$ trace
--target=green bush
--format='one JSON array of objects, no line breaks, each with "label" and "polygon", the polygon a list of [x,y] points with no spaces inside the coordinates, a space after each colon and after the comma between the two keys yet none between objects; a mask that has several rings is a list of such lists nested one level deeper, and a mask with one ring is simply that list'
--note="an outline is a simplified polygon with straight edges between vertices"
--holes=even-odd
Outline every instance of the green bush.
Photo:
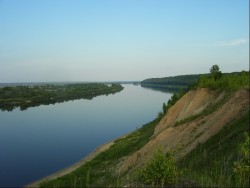
[{"label": "green bush", "polygon": [[170,151],[165,154],[163,152],[161,148],[159,148],[156,152],[153,157],[150,161],[146,163],[144,167],[139,169],[138,171],[139,179],[145,184],[149,184],[153,186],[166,185],[173,185],[177,182],[177,178],[180,173],[177,168],[173,157],[174,153]]},{"label": "green bush", "polygon": [[163,111],[158,114],[158,118],[164,117],[162,116],[167,113],[170,107],[174,105],[181,97],[182,99],[182,95],[183,97],[187,92],[182,89],[179,89],[178,93],[174,93],[168,101],[167,104],[163,103],[162,110]]},{"label": "green bush", "polygon": [[236,183],[236,184],[241,186],[245,186],[249,185],[250,164],[249,151],[250,146],[250,142],[249,135],[246,134],[246,139],[244,143],[240,144],[239,151],[239,157],[237,161],[235,162],[234,163],[234,169],[233,167],[234,176]]}]

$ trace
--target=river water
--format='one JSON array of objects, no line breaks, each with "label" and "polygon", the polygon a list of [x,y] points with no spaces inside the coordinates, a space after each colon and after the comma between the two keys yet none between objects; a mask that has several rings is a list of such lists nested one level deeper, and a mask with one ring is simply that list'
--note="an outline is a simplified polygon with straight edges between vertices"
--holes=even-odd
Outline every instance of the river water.
[{"label": "river water", "polygon": [[44,177],[73,164],[83,158],[100,145],[136,129],[155,118],[162,107],[163,102],[167,102],[172,94],[148,89],[127,83],[122,91],[113,95],[95,97],[91,100],[78,100],[52,105],[43,105],[22,111],[16,109],[10,112],[4,111],[0,111],[0,187],[13,186],[22,186]]}]

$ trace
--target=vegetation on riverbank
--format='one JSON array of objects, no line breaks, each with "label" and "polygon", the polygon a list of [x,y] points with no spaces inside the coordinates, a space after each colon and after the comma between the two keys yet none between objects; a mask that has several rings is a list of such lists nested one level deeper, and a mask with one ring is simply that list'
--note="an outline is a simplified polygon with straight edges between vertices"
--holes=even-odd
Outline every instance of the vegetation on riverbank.
[{"label": "vegetation on riverbank", "polygon": [[243,87],[244,88],[249,88],[249,71],[236,72],[228,73],[223,73],[219,70],[219,66],[217,65],[213,65],[210,70],[210,74],[206,74],[184,75],[178,76],[159,78],[154,78],[146,79],[141,82],[142,87],[158,89],[163,91],[174,92],[178,92],[180,89],[184,91],[188,91],[190,89],[202,88],[219,89],[236,90]]},{"label": "vegetation on riverbank", "polygon": [[[75,171],[67,175],[51,181],[45,181],[39,186],[44,187],[121,187],[125,186],[130,187],[160,186],[195,187],[248,187],[249,183],[249,171],[250,167],[249,148],[249,133],[247,132],[249,128],[249,109],[241,111],[237,118],[231,120],[217,133],[203,142],[198,144],[190,153],[181,157],[182,151],[181,146],[174,151],[172,150],[165,151],[158,149],[151,159],[135,167],[129,166],[128,170],[124,174],[120,174],[119,167],[129,155],[136,154],[138,158],[144,158],[137,151],[147,144],[152,138],[156,140],[156,136],[153,136],[154,132],[156,126],[167,113],[186,92],[181,91],[173,95],[167,104],[163,104],[162,111],[155,120],[147,124],[123,138],[116,140],[114,144],[107,150],[101,153],[96,157]],[[223,74],[215,67],[215,72],[212,71],[211,74],[200,78],[192,88],[195,89],[206,87],[219,93],[223,92],[223,98],[212,104],[205,106],[203,110],[196,114],[185,118],[175,123],[170,129],[178,128],[185,123],[186,128],[193,122],[198,119],[209,115],[216,112],[232,98],[238,89],[249,89],[249,72]],[[193,142],[203,133],[194,136]],[[153,145],[157,148],[159,146]]]},{"label": "vegetation on riverbank", "polygon": [[124,88],[118,84],[112,84],[110,85],[98,83],[88,83],[84,84],[77,84],[55,85],[40,85],[24,86],[6,87],[0,88],[0,110],[6,110],[10,111],[19,106],[22,111],[30,107],[53,104],[67,101],[71,100],[82,99],[91,99],[94,97],[101,95],[106,95],[113,94],[120,91]]},{"label": "vegetation on riverbank", "polygon": [[201,88],[209,88],[215,90],[217,89],[222,90],[226,90],[233,91],[242,88],[249,89],[249,71],[243,71],[241,72],[237,72],[228,74],[224,74],[218,73],[220,75],[217,79],[217,75],[216,77],[212,76],[212,74],[206,75],[202,75],[199,80],[198,83],[191,87],[192,89]]}]

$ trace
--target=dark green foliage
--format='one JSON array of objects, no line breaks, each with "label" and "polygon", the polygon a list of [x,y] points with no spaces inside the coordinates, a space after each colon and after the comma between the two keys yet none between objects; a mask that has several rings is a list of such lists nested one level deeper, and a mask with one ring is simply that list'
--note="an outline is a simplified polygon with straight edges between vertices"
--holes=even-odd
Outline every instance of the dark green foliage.
[{"label": "dark green foliage", "polygon": [[142,81],[141,84],[157,84],[174,85],[187,86],[198,80],[200,76],[199,74],[195,75],[185,75],[169,77],[159,78],[153,78],[147,79]]},{"label": "dark green foliage", "polygon": [[159,78],[152,78],[144,80],[141,82],[141,86],[144,87],[153,88],[171,92],[178,92],[179,89],[183,89],[183,90],[187,91],[190,85],[191,85],[198,81],[200,75],[196,74],[198,75],[184,75],[171,77]]},{"label": "dark green foliage", "polygon": [[218,76],[204,75],[201,76],[196,86],[192,87],[192,89],[201,88],[219,89],[226,90],[236,90],[242,88],[249,88],[249,72],[243,71],[239,73],[232,73],[222,74],[222,76]]},{"label": "dark green foliage", "polygon": [[164,115],[164,113],[162,112],[158,112],[157,119],[161,119]]},{"label": "dark green foliage", "polygon": [[249,135],[250,134],[246,133],[245,138],[245,142],[241,144],[240,145],[238,149],[238,158],[234,163],[233,174],[236,185],[240,185],[238,186],[245,185],[249,185],[250,165],[250,156],[249,152],[250,148],[250,140]]},{"label": "dark green foliage", "polygon": [[221,71],[219,70],[219,66],[217,65],[213,65],[210,69],[211,78],[215,80],[215,81],[220,79],[222,75]]},{"label": "dark green foliage", "polygon": [[166,105],[166,103],[163,103],[162,109],[163,110],[159,112],[157,116],[158,121],[159,120],[168,112],[169,108],[175,104],[183,95],[185,95],[186,92],[182,89],[181,90],[180,88],[178,93],[174,93],[168,101]]},{"label": "dark green foliage", "polygon": [[163,102],[163,106],[162,109],[163,107],[163,112],[160,112],[158,116],[160,117],[161,114],[161,117],[165,114],[167,113],[168,109],[176,103],[180,98],[186,94],[186,93],[183,89],[179,89],[179,92],[178,93],[174,93],[168,101],[166,106],[165,102],[164,104]]},{"label": "dark green foliage", "polygon": [[178,166],[184,170],[184,176],[186,179],[190,179],[197,182],[200,187],[248,187],[249,181],[245,176],[238,177],[237,182],[234,177],[235,172],[236,164],[240,164],[246,169],[249,164],[249,156],[247,163],[241,161],[243,152],[241,151],[246,151],[244,144],[243,150],[237,150],[241,143],[246,143],[245,131],[248,131],[249,127],[249,111],[237,119],[228,125],[217,134],[212,137],[204,143],[200,144],[189,154],[180,160]]},{"label": "dark green foliage", "polygon": [[30,107],[34,107],[35,106],[53,104],[71,100],[82,99],[91,99],[99,95],[106,95],[115,93],[120,91],[124,88],[118,84],[113,84],[109,86],[105,84],[93,83],[87,84],[79,84],[57,85],[46,85],[24,86],[8,87],[0,88],[0,110],[6,110],[10,111],[19,106],[22,111]]},{"label": "dark green foliage", "polygon": [[162,106],[163,112],[165,115],[167,111],[167,106],[164,102],[163,104],[163,108]]},{"label": "dark green foliage", "polygon": [[223,89],[236,90],[243,87],[244,88],[249,88],[249,71],[236,72],[230,73],[221,73],[221,72],[218,65],[213,65],[210,69],[210,74],[185,75],[171,77],[159,78],[152,78],[144,80],[141,82],[141,86],[144,87],[152,88],[170,92],[176,92],[180,89],[183,89],[185,92],[191,89],[201,88],[219,89]]}]

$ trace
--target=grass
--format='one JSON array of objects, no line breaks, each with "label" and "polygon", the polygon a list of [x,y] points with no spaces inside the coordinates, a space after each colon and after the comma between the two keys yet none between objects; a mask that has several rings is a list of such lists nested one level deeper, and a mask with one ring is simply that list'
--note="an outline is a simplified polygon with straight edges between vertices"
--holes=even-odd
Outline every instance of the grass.
[{"label": "grass", "polygon": [[197,182],[198,185],[202,187],[222,187],[226,186],[233,187],[247,187],[249,182],[245,180],[241,179],[235,180],[233,170],[234,166],[233,163],[239,159],[239,152],[237,152],[237,149],[241,143],[243,143],[245,139],[245,133],[249,128],[249,112],[245,114],[237,120],[228,125],[222,130],[217,134],[209,139],[205,143],[201,144],[189,154],[179,161],[179,166],[183,169],[185,178],[190,179]]}]

